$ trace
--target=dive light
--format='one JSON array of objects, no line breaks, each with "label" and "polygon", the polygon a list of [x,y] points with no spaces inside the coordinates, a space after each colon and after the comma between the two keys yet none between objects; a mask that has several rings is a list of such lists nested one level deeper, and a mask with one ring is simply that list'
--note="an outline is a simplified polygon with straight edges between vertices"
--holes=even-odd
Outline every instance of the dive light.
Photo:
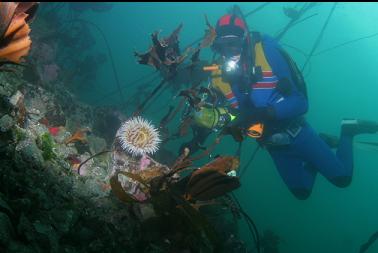
[{"label": "dive light", "polygon": [[223,72],[223,76],[227,78],[227,79],[231,77],[236,77],[240,76],[242,72],[240,66],[239,62],[240,60],[240,56],[232,56],[234,57],[227,58],[223,64],[219,65],[215,64],[208,66],[204,66],[203,69],[205,71],[212,71],[210,72],[216,71],[220,71],[220,69],[222,74]]},{"label": "dive light", "polygon": [[227,58],[224,64],[224,66],[223,68],[226,73],[235,73],[239,68],[240,55],[237,55]]},{"label": "dive light", "polygon": [[227,72],[234,72],[236,70],[238,66],[236,61],[232,60],[228,60],[225,64],[225,66],[224,70]]},{"label": "dive light", "polygon": [[208,66],[204,66],[203,69],[203,71],[216,71],[220,69],[220,65],[213,64],[213,65]]}]

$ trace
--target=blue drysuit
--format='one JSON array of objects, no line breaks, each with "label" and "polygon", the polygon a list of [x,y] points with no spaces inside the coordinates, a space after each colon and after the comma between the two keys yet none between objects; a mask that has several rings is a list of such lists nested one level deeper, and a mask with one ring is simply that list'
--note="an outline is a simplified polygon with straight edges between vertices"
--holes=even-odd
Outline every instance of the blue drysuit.
[{"label": "blue drysuit", "polygon": [[[302,120],[300,126],[302,127],[299,133],[290,137],[290,143],[285,145],[265,145],[273,160],[282,178],[288,187],[295,196],[300,199],[306,199],[311,193],[317,172],[323,175],[331,182],[337,186],[344,187],[350,184],[353,170],[352,137],[342,133],[336,155],[326,143],[319,137],[308,123]],[[265,56],[275,76],[279,81],[286,79],[286,84],[290,84],[290,92],[283,94],[277,87],[269,89],[252,89],[247,93],[240,90],[238,82],[231,82],[231,87],[238,101],[240,110],[248,114],[252,117],[256,108],[261,109],[268,108],[275,113],[273,117],[269,121],[265,121],[265,128],[268,129],[266,135],[263,140],[269,138],[272,133],[279,132],[284,132],[290,122],[302,118],[308,109],[308,102],[306,96],[300,91],[294,83],[288,62],[281,52],[278,43],[273,39],[265,35],[261,36]],[[255,119],[257,122],[261,119]],[[263,145],[265,141],[261,141]]]}]

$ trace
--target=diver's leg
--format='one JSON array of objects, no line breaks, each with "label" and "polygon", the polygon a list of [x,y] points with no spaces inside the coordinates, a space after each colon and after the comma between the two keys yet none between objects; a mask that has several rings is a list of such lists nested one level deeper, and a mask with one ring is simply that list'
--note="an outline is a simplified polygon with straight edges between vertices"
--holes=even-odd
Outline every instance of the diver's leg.
[{"label": "diver's leg", "polygon": [[351,175],[353,170],[354,165],[353,152],[353,138],[355,135],[362,134],[376,133],[378,130],[378,125],[376,122],[363,120],[351,119],[344,119],[341,124],[341,132],[338,147],[336,154],[338,158],[343,164],[345,168],[346,173]]},{"label": "diver's leg", "polygon": [[[313,165],[317,171],[327,178],[330,182],[339,187],[345,187],[349,185],[351,181],[353,172],[352,143],[352,138],[343,138],[341,147],[337,157],[335,154],[322,138],[307,124],[306,124],[298,136],[297,136],[292,145],[294,148],[303,159]],[[346,156],[344,157],[340,159],[341,156]]]},{"label": "diver's leg", "polygon": [[315,179],[316,171],[309,166],[294,152],[290,146],[283,147],[279,147],[267,148],[274,162],[281,177],[292,193],[299,199],[303,200],[308,198],[311,194]]},{"label": "diver's leg", "polygon": [[341,123],[341,134],[343,135],[354,136],[358,134],[373,134],[378,132],[378,123],[373,121],[354,119],[343,119]]},{"label": "diver's leg", "polygon": [[[345,144],[347,147],[350,143],[350,137],[354,137],[355,135],[362,134],[373,134],[378,132],[378,123],[373,121],[362,120],[354,119],[343,119],[341,123],[341,129],[340,139],[338,138],[339,137],[324,133],[320,133],[319,136],[332,148],[338,148],[340,143],[341,138],[345,138],[346,137],[347,138],[343,140],[343,144],[341,144],[341,147],[345,147]],[[343,152],[345,151],[341,151],[341,153]]]},{"label": "diver's leg", "polygon": [[376,133],[378,130],[378,125],[376,122],[363,120],[349,119],[343,119],[341,126],[341,132],[337,151],[337,155],[339,159],[343,162],[345,166],[353,168],[353,138],[355,135],[369,133]]},{"label": "diver's leg", "polygon": [[344,134],[342,133],[340,137],[338,148],[336,152],[336,155],[339,160],[343,163],[345,170],[346,174],[352,176],[354,166],[353,149],[353,136]]}]

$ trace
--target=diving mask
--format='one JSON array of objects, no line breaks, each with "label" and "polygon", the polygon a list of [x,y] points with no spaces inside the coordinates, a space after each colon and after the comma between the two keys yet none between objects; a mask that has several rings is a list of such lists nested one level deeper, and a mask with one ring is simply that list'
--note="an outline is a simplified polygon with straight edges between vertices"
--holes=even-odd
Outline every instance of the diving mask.
[{"label": "diving mask", "polygon": [[243,46],[243,38],[241,37],[236,36],[232,35],[226,35],[228,36],[223,36],[215,39],[213,46],[213,49],[219,53],[221,55],[226,57],[230,57],[236,55],[241,54]]}]

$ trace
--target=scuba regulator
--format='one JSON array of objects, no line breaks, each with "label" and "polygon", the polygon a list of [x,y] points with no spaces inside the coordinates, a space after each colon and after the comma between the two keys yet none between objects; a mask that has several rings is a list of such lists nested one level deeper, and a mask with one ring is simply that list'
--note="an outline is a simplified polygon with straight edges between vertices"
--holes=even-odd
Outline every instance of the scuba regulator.
[{"label": "scuba regulator", "polygon": [[201,127],[216,131],[220,130],[230,122],[234,120],[237,117],[231,113],[230,110],[223,106],[217,106],[217,96],[214,92],[207,88],[202,87],[198,89],[190,89],[181,91],[179,95],[187,98],[188,104],[187,108],[184,112],[184,117],[188,117],[190,114],[195,124]]},{"label": "scuba regulator", "polygon": [[[230,112],[227,108],[221,107],[214,107],[204,106],[199,110],[195,112],[193,117],[194,121],[198,126],[202,127],[216,131],[221,131],[225,127],[231,122],[236,119],[236,116]],[[254,123],[247,128],[244,133],[248,136],[252,138],[258,139],[258,138],[262,137],[264,130],[264,124],[260,123]]]},{"label": "scuba regulator", "polygon": [[216,131],[220,130],[225,126],[236,118],[236,116],[230,113],[228,109],[223,107],[202,106],[198,111],[194,112],[194,122],[198,125],[205,128],[212,129]]}]

